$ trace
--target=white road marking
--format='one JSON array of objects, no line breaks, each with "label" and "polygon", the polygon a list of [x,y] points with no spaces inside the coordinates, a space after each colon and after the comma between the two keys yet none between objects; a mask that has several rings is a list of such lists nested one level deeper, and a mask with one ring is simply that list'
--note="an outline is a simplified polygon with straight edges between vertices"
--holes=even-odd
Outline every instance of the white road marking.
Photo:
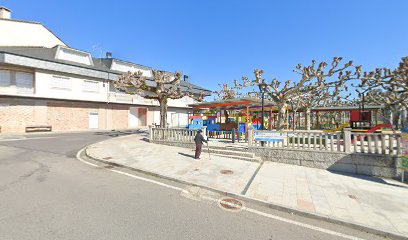
[{"label": "white road marking", "polygon": [[78,160],[88,165],[95,167],[100,167],[97,165],[84,160],[80,157],[80,154],[87,148],[85,147],[83,148],[79,151],[77,152],[76,157]]},{"label": "white road marking", "polygon": [[[308,224],[281,217],[271,214],[263,212],[250,208],[243,206],[241,211],[246,211],[255,214],[272,219],[301,227],[316,231],[343,238],[353,240],[365,240],[365,239],[345,234],[334,231],[327,229],[318,227]],[[121,174],[133,178],[143,181],[155,184],[184,193],[189,193],[187,190],[150,179],[137,176],[124,172],[118,170],[110,169],[105,169],[119,174]],[[84,160],[79,155],[84,151],[86,147],[82,149],[77,153],[77,159],[84,163],[95,167],[99,167],[98,165],[88,162]],[[220,201],[218,199],[206,196],[200,196],[200,198],[206,200],[216,202]]]},{"label": "white road marking", "polygon": [[[296,221],[281,217],[263,212],[250,208],[243,206],[240,210],[249,212],[269,218],[279,221],[299,226],[313,230],[336,236],[352,240],[366,240],[364,239],[345,234],[326,229],[322,228]],[[220,200],[212,198],[211,197],[201,196],[201,198],[205,199],[205,200],[217,202]]]},{"label": "white road marking", "polygon": [[[178,191],[183,191],[183,189],[170,185],[162,183],[158,181],[137,176],[124,172],[112,169],[105,169],[107,170],[124,175],[130,177],[147,182],[153,183],[158,185],[172,189]],[[76,156],[78,160],[79,160],[82,162],[95,167],[101,167],[95,164],[91,163],[90,163],[84,160],[80,157],[80,154],[87,148],[85,147],[78,152]]]},{"label": "white road marking", "polygon": [[172,189],[178,191],[183,191],[183,189],[181,188],[166,184],[153,180],[137,176],[127,173],[116,170],[109,170],[113,172],[114,172],[127,176],[140,180],[147,182],[153,183],[158,185]]},{"label": "white road marking", "polygon": [[23,137],[25,138],[16,138],[4,139],[0,139],[0,142],[15,141],[31,140],[42,139],[57,138],[55,137],[37,137],[29,138]]}]

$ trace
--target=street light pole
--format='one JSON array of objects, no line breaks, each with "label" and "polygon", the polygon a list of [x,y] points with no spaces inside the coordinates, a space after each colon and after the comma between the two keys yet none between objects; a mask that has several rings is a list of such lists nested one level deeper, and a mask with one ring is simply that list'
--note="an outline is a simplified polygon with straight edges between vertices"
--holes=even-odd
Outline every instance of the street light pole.
[{"label": "street light pole", "polygon": [[[267,90],[267,83],[266,85],[264,78],[261,83],[258,84],[259,89],[261,93],[261,103],[262,107],[261,126],[260,130],[265,130],[264,127],[264,94]],[[264,141],[261,141],[261,145],[263,148],[264,144]]]},{"label": "street light pole", "polygon": [[261,106],[262,104],[262,108],[261,112],[262,110],[261,123],[261,130],[265,130],[264,127],[264,92],[263,90],[261,94],[262,98],[262,101]]},{"label": "street light pole", "polygon": [[265,130],[264,127],[264,95],[267,90],[267,83],[266,85],[264,78],[261,83],[258,84],[259,89],[261,93],[261,99],[262,97],[261,102],[262,109],[261,112],[262,110],[261,123],[261,129],[259,130]]}]

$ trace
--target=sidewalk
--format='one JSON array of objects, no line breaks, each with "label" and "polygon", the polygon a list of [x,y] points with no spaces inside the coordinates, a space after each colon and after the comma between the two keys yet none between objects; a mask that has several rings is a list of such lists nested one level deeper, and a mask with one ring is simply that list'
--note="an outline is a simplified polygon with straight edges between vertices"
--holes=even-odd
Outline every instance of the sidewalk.
[{"label": "sidewalk", "polygon": [[[270,162],[264,162],[256,174],[260,163],[213,156],[209,159],[208,153],[203,152],[200,160],[193,159],[194,151],[189,149],[155,144],[144,141],[142,135],[132,135],[112,139],[89,146],[86,151],[87,155],[94,158],[115,163],[162,176],[239,195],[243,194],[247,197],[291,209],[356,224],[383,231],[408,236],[408,186],[393,180],[387,180],[371,177],[351,175],[344,175],[323,170]],[[255,174],[254,180],[250,181]]]}]

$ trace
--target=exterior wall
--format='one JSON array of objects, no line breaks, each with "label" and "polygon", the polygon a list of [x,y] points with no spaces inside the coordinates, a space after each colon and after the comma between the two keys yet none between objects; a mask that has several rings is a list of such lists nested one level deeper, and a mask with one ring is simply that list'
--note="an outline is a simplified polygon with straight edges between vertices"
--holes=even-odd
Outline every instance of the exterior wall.
[{"label": "exterior wall", "polygon": [[155,116],[154,112],[155,108],[153,107],[149,107],[147,113],[147,125],[150,126],[148,125],[153,125],[155,123],[154,118],[155,120]]},{"label": "exterior wall", "polygon": [[136,72],[141,71],[144,76],[148,77],[152,77],[152,75],[151,71],[145,68],[139,67],[137,65],[125,62],[120,61],[118,60],[114,60],[111,65],[110,69],[113,70],[125,73],[130,71],[132,72]]},{"label": "exterior wall", "polygon": [[[14,66],[4,66],[0,65],[0,94],[12,95],[29,96],[34,96],[35,73],[33,69],[29,68],[20,67]],[[30,76],[31,80],[31,84],[30,88],[24,88],[28,86],[23,87],[19,84],[17,79],[19,75],[26,75]],[[10,81],[8,86],[5,82]]]},{"label": "exterior wall", "polygon": [[[34,88],[32,93],[28,93],[18,92],[14,86],[6,88],[0,87],[0,94],[19,96],[33,96],[41,98],[63,99],[67,99],[89,101],[95,101],[104,102],[108,101],[111,103],[121,103],[150,106],[157,106],[159,105],[157,101],[143,98],[137,95],[132,95],[109,91],[109,89],[114,89],[113,84],[104,83],[105,79],[101,79],[76,75],[60,72],[49,71],[38,69],[34,71],[34,69],[14,66],[2,65],[0,69],[6,70],[10,70],[14,72],[25,72],[34,74],[34,82],[33,84]],[[174,100],[169,98],[168,108],[174,107],[183,108],[188,108],[188,105],[197,102],[188,96],[183,98]],[[70,83],[70,87],[69,89],[53,86],[54,78],[64,78],[68,79]],[[98,82],[98,92],[86,91],[83,85],[85,81],[93,81]]]},{"label": "exterior wall", "polygon": [[173,107],[188,107],[189,104],[193,104],[198,102],[193,99],[193,98],[187,96],[180,99],[169,99],[168,104],[168,106]]},{"label": "exterior wall", "polygon": [[1,132],[24,132],[27,125],[31,125],[35,122],[34,117],[34,107],[33,103],[29,100],[11,100],[11,101],[0,99],[0,122]]},{"label": "exterior wall", "polygon": [[112,124],[112,129],[125,129],[129,127],[128,122],[129,107],[127,106],[111,106],[110,109],[111,109],[112,119],[111,118]]},{"label": "exterior wall", "polygon": [[184,127],[188,125],[188,109],[169,108],[168,107],[168,111],[167,120],[170,125],[170,127]]},{"label": "exterior wall", "polygon": [[[0,100],[1,107],[0,120],[1,132],[24,132],[26,126],[35,125],[51,125],[54,131],[80,130],[89,129],[89,112],[98,113],[99,120],[98,129],[123,129],[131,127],[129,123],[129,107],[148,109],[145,121],[146,125],[160,124],[159,103],[154,100],[145,99],[137,95],[131,95],[108,91],[113,87],[102,78],[87,77],[63,72],[44,70],[5,64],[1,64],[0,69],[10,71],[10,86],[0,86],[0,96],[8,97]],[[170,127],[185,127],[188,123],[189,104],[195,101],[189,97],[175,100],[169,100],[168,113],[168,123]],[[32,83],[28,89],[16,85],[16,76],[22,73],[32,75]],[[97,83],[97,92],[87,90],[84,84],[85,80]],[[65,84],[57,85],[59,78]],[[30,100],[18,97],[29,97]]]},{"label": "exterior wall", "polygon": [[[168,123],[170,127],[180,127],[182,128],[187,126],[188,124],[188,112],[192,110],[190,109],[176,108],[168,107],[167,118],[167,123]],[[160,111],[159,107],[151,107],[150,109],[149,107],[150,115],[148,115],[148,125],[155,124],[160,124]]]},{"label": "exterior wall", "polygon": [[0,31],[1,35],[0,42],[0,46],[30,46],[51,48],[57,45],[66,45],[46,28],[42,25],[37,23],[33,23],[17,21],[10,20],[0,19]]},{"label": "exterior wall", "polygon": [[[109,92],[109,101],[111,102],[122,103],[128,103],[144,105],[149,106],[159,106],[159,102],[157,100],[147,99],[144,98],[138,95],[132,95],[119,92],[115,92],[114,89],[113,83],[110,83],[110,88],[111,92]],[[189,108],[189,104],[197,103],[197,101],[196,101],[190,97],[187,96],[180,99],[169,99],[168,102],[168,106],[169,108],[173,107],[178,108]]]},{"label": "exterior wall", "polygon": [[129,106],[112,104],[108,105],[105,103],[78,102],[47,100],[19,99],[5,98],[0,98],[0,121],[1,133],[24,132],[27,126],[50,125],[54,131],[89,130],[89,113],[98,113],[98,129],[124,129],[128,128],[128,122]]},{"label": "exterior wall", "polygon": [[[41,70],[37,70],[35,74],[35,96],[44,98],[67,99],[77,100],[94,101],[102,101],[102,102],[107,100],[108,84],[104,84],[100,79],[91,78],[87,77],[77,76],[70,74],[62,73],[58,72],[58,73],[47,71]],[[72,84],[70,89],[53,86],[53,82],[55,78],[61,78],[66,79]],[[98,92],[88,91],[84,90],[84,81],[93,81],[98,82]]]},{"label": "exterior wall", "polygon": [[101,124],[101,115],[104,115],[104,111],[99,112],[100,104],[92,103],[84,103],[62,102],[47,102],[47,124],[52,126],[54,132],[55,131],[82,130],[89,129],[89,113],[94,112],[99,113],[99,129],[103,129],[103,124]]}]

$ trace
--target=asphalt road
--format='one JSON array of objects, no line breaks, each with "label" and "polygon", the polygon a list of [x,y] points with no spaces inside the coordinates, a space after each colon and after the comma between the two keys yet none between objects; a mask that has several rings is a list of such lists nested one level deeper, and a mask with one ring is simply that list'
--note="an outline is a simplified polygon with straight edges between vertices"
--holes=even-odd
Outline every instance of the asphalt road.
[{"label": "asphalt road", "polygon": [[[122,132],[85,132],[87,133],[48,134],[0,137],[0,240],[17,239],[54,239],[178,239],[263,239],[267,240],[328,239],[384,239],[378,236],[334,224],[293,215],[257,206],[252,206],[258,213],[248,211],[234,212],[224,210],[214,201],[194,198],[170,188],[140,179],[145,178],[180,188],[191,188],[173,182],[135,173],[138,179],[114,172],[107,168],[90,166],[78,160],[75,155],[83,147],[95,142],[126,134]],[[329,229],[330,233],[308,227],[310,225],[324,229]],[[280,219],[272,218],[267,216],[276,216]]]}]

